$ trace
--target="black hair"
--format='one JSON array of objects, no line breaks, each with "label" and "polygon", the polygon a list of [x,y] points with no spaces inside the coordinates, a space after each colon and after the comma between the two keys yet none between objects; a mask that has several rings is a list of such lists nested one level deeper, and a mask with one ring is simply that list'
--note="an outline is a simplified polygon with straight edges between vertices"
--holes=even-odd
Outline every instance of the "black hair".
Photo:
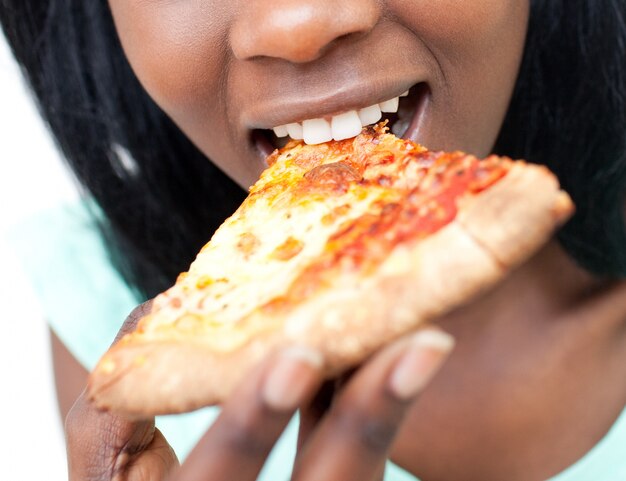
[{"label": "black hair", "polygon": [[[106,214],[102,225],[114,262],[130,284],[146,298],[169,286],[179,272],[185,270],[201,245],[242,200],[245,193],[203,156],[144,92],[123,55],[106,0],[0,0],[0,23],[34,93],[42,113],[74,173]],[[495,149],[499,153],[548,165],[558,176],[577,204],[577,213],[559,235],[564,246],[579,263],[599,275],[626,276],[626,230],[624,224],[624,199],[626,176],[626,0],[531,0],[531,19],[524,58],[512,102]]]},{"label": "black hair", "polygon": [[140,85],[123,54],[106,0],[0,0],[0,21],[14,53],[35,95],[41,112],[76,177],[97,202],[105,216],[98,219],[113,262],[140,299],[151,297],[172,283],[178,274],[187,268],[195,254],[224,219],[233,212],[246,193],[201,154],[149,97]]},{"label": "black hair", "polygon": [[560,240],[572,257],[585,268],[599,275],[611,277],[626,277],[626,198],[626,0],[531,0],[531,15],[525,53],[514,95],[496,147],[497,152],[546,165],[556,173],[564,189],[570,193],[577,207],[576,215],[559,233]]}]

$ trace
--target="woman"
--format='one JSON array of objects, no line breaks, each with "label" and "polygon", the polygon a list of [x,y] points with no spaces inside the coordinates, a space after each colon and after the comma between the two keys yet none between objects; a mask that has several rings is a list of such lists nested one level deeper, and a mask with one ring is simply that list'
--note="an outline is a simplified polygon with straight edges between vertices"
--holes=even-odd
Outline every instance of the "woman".
[{"label": "woman", "polygon": [[[540,253],[492,291],[437,322],[457,340],[455,350],[433,382],[420,391],[452,345],[443,333],[431,333],[427,343],[403,340],[377,356],[334,393],[333,407],[325,414],[309,401],[320,386],[314,361],[269,359],[235,396],[180,470],[162,435],[148,423],[133,424],[95,411],[81,396],[67,419],[71,479],[160,479],[173,469],[175,479],[254,479],[274,441],[297,406],[303,417],[296,479],[376,479],[387,456],[420,479],[546,479],[566,469],[587,452],[607,433],[626,403],[625,285],[611,280],[626,274],[623,194],[626,171],[625,2],[616,0],[443,0],[436,2],[393,0],[300,1],[150,2],[135,0],[22,2],[3,0],[2,23],[71,167],[103,210],[102,233],[110,239],[114,261],[129,283],[148,298],[168,285],[187,264],[214,227],[241,201],[244,189],[258,176],[274,141],[268,129],[370,106],[412,89],[400,118],[404,135],[435,149],[460,149],[481,155],[494,151],[550,165],[578,206],[576,217]],[[54,340],[60,400],[64,413],[79,393],[86,374],[59,339]],[[303,380],[299,397],[282,411],[263,401],[263,384],[280,370]],[[433,362],[413,362],[409,402],[388,395],[392,368],[407,354]],[[626,468],[612,461],[595,479],[613,479]],[[584,469],[573,466],[560,479],[580,480]]]}]

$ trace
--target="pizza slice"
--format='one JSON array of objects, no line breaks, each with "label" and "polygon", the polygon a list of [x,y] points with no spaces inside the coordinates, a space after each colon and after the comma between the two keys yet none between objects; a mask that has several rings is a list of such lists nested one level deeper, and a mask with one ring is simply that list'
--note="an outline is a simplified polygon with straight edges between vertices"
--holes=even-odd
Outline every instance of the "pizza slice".
[{"label": "pizza slice", "polygon": [[391,135],[384,124],[365,128],[356,138],[311,146],[295,140],[273,153],[264,172],[242,205],[219,229],[175,285],[155,298],[150,314],[141,319],[135,331],[122,338],[102,358],[89,379],[89,393],[98,406],[136,417],[187,411],[223,401],[254,364],[275,349],[294,344],[308,345],[324,354],[326,376],[335,376],[364,360],[377,349],[469,299],[495,283],[544,244],[574,209],[569,197],[560,190],[556,178],[544,167],[494,156],[482,160],[462,153],[431,152],[416,144]]}]

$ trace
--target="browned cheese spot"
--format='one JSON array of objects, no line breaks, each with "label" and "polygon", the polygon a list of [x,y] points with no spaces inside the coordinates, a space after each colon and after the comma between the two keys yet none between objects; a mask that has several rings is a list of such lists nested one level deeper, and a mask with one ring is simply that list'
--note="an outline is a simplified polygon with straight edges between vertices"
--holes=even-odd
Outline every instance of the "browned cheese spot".
[{"label": "browned cheese spot", "polygon": [[252,254],[257,250],[261,243],[259,239],[253,234],[249,232],[241,234],[240,238],[236,246],[239,251],[243,253],[246,257]]},{"label": "browned cheese spot", "polygon": [[271,258],[282,261],[287,261],[291,259],[301,252],[304,247],[304,243],[301,241],[290,236],[286,241],[275,249]]},{"label": "browned cheese spot", "polygon": [[343,205],[333,208],[332,211],[325,215],[323,217],[321,220],[323,225],[331,225],[336,221],[340,219],[345,218],[350,211],[351,207],[350,204],[343,204]]},{"label": "browned cheese spot", "polygon": [[320,192],[339,195],[344,194],[348,191],[350,184],[362,180],[362,175],[356,169],[342,162],[335,162],[333,163],[318,166],[307,172],[304,176],[305,181],[302,185],[302,189],[307,191]]}]

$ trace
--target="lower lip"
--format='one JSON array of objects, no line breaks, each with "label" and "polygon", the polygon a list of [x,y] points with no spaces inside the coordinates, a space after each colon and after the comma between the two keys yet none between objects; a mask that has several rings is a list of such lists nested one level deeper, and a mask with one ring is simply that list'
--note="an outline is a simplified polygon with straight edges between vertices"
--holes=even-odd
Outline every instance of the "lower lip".
[{"label": "lower lip", "polygon": [[[411,88],[416,92],[411,92],[411,96],[417,96],[417,101],[412,119],[407,130],[402,136],[402,138],[411,140],[415,142],[420,142],[421,132],[424,122],[426,112],[430,101],[431,95],[430,90],[426,83],[420,83]],[[271,141],[259,132],[253,132],[252,141],[260,155],[265,159],[274,152],[275,148]]]}]

